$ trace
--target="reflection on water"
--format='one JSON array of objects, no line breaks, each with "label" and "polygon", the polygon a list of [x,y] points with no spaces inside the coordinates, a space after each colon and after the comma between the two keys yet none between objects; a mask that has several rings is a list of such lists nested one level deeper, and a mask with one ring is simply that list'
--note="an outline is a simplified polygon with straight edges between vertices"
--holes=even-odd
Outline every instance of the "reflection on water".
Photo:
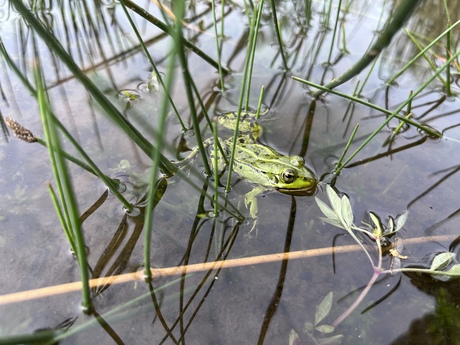
[{"label": "reflection on water", "polygon": [[[321,324],[328,325],[348,309],[374,272],[360,251],[266,263],[258,261],[242,266],[187,273],[186,265],[334,246],[355,244],[343,231],[320,221],[322,215],[313,198],[270,193],[258,196],[258,234],[250,233],[251,222],[238,222],[239,212],[248,217],[244,197],[255,185],[234,178],[228,198],[229,211],[214,217],[215,201],[203,196],[213,193],[213,179],[203,183],[202,164],[198,159],[188,177],[182,175],[160,180],[152,227],[151,264],[153,268],[184,266],[177,276],[155,276],[150,285],[142,282],[98,286],[93,292],[96,315],[82,315],[78,292],[0,306],[0,336],[30,334],[37,329],[70,327],[66,343],[136,343],[286,344],[294,330],[299,345],[327,337],[319,331],[304,332],[305,322],[315,320],[315,309],[331,290],[334,294],[331,311]],[[314,103],[303,85],[290,79],[293,75],[322,84],[338,76],[362,56],[398,2],[352,1],[340,10],[335,40],[333,34],[338,2],[313,3],[308,1],[277,3],[277,22],[280,27],[284,51],[279,46],[270,4],[266,3],[262,13],[248,106],[256,109],[261,87],[265,87],[263,102],[271,111],[261,122],[263,132],[259,142],[285,155],[301,155],[312,169],[327,182],[356,123],[361,125],[348,153],[353,152],[384,120],[384,114],[332,94]],[[30,84],[35,86],[32,67],[40,61],[54,113],[104,173],[123,182],[123,192],[138,211],[127,215],[118,199],[103,189],[99,180],[77,165],[69,165],[79,204],[92,278],[143,270],[145,198],[151,176],[151,159],[119,128],[112,123],[57,55],[53,54],[8,1],[0,5],[2,49]],[[458,70],[452,65],[453,97],[447,97],[438,78],[411,103],[411,119],[444,133],[442,140],[432,139],[423,132],[394,119],[350,163],[335,180],[337,189],[350,196],[356,223],[372,210],[382,216],[411,211],[406,224],[399,234],[404,245],[397,248],[399,256],[384,256],[385,269],[424,264],[424,256],[440,251],[433,240],[417,242],[410,239],[441,235],[454,236],[458,211],[458,102],[455,95]],[[53,175],[45,147],[8,136],[6,126],[0,146],[0,209],[1,295],[78,281],[78,270],[45,187]],[[118,2],[50,2],[40,5],[35,14],[42,25],[56,36],[62,47],[150,143],[157,144],[158,117],[165,94]],[[376,282],[356,311],[332,333],[342,335],[344,345],[362,339],[367,343],[418,343],[417,329],[432,329],[433,344],[441,336],[456,340],[459,327],[452,309],[458,299],[455,282],[442,283],[423,276],[394,274]],[[204,139],[212,136],[203,112],[217,115],[237,109],[249,31],[251,4],[236,3],[215,6],[222,65],[232,72],[223,78],[225,93],[214,63],[217,59],[211,4],[188,2],[183,31],[188,44],[187,60],[196,91],[193,102]],[[399,33],[367,78],[367,71],[339,89],[346,94],[357,92],[368,101],[393,111],[434,72],[426,61],[420,60],[397,80],[398,87],[383,84],[419,51],[404,31]],[[3,122],[8,117],[24,125],[39,138],[44,137],[36,102],[4,57],[0,62],[0,111]],[[183,124],[172,109],[163,135],[166,141],[165,157],[176,162],[198,144],[186,95],[187,82],[177,70],[171,95]],[[445,8],[442,1],[424,1],[405,27],[424,47],[447,27]],[[166,32],[130,11],[161,77],[166,78],[172,40]],[[172,13],[151,3],[145,9],[163,23],[174,23]],[[449,58],[441,42],[430,51],[429,58],[437,65]],[[457,20],[458,2],[446,1],[452,24]],[[451,53],[457,50],[458,29],[453,31]],[[318,198],[325,199],[323,185],[319,185]],[[207,53],[207,59],[197,54],[195,48]],[[222,192],[227,174],[220,178]],[[75,154],[66,141],[65,148]]]}]

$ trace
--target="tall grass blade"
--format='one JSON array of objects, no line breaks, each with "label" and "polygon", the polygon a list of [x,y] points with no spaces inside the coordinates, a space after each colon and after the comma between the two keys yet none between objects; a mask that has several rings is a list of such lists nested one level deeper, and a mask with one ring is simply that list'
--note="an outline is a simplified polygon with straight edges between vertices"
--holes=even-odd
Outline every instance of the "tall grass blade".
[{"label": "tall grass blade", "polygon": [[48,187],[52,201],[60,222],[63,229],[65,233],[67,239],[71,247],[72,252],[76,254],[76,250],[74,238],[70,228],[69,227],[63,212],[60,205],[56,194],[51,184],[48,184]]},{"label": "tall grass blade", "polygon": [[[153,167],[148,195],[148,202],[145,216],[144,233],[144,260],[145,276],[148,281],[151,281],[150,258],[150,246],[152,233],[153,211],[155,200],[156,185],[155,181],[157,178],[159,168],[161,151],[163,144],[163,134],[165,131],[168,108],[168,99],[163,99],[160,114],[157,139],[157,146],[158,150],[152,152]],[[177,2],[175,8],[177,12],[175,13],[176,19],[175,23],[176,25],[174,36],[174,42],[173,51],[178,54],[184,69],[186,69],[186,63],[182,43],[182,20],[184,12],[184,0]],[[174,77],[175,65],[175,54],[171,54],[165,85],[167,93],[171,89]],[[189,100],[189,104],[194,102],[190,86],[187,89]],[[191,116],[196,116],[191,109]],[[199,134],[199,127],[196,127],[197,134]],[[203,159],[207,164],[207,158]],[[197,139],[199,143],[202,140]],[[188,73],[188,70],[183,73]]]},{"label": "tall grass blade", "polygon": [[[240,91],[246,90],[246,99],[245,110],[249,109],[250,94],[251,88],[251,84],[253,67],[255,56],[257,40],[258,36],[259,28],[263,7],[263,0],[259,4],[257,12],[253,13],[253,20],[251,21],[250,34],[248,42],[247,50],[246,54],[249,56],[248,67],[248,73],[243,75],[243,79],[246,84],[245,88]],[[239,122],[239,120],[236,121]]]},{"label": "tall grass blade", "polygon": [[[264,0],[261,0],[258,6],[257,11],[257,15],[253,15],[253,16],[250,28],[251,28],[247,46],[247,52],[244,66],[242,83],[241,87],[237,113],[236,124],[234,131],[233,142],[231,150],[231,154],[228,166],[228,175],[226,185],[226,192],[230,191],[231,177],[233,169],[234,159],[234,154],[236,150],[239,123],[241,118],[241,114],[248,77],[248,73],[250,69],[251,60],[251,56],[255,54],[255,42],[257,38],[256,22],[260,21]],[[249,100],[249,93],[246,99]]]},{"label": "tall grass blade", "polygon": [[[217,58],[218,68],[220,83],[220,89],[225,92],[224,75],[222,68],[221,54],[223,43],[223,30],[220,37],[222,38],[219,41],[219,37],[217,28],[216,7],[216,3],[215,5],[216,0],[211,0],[212,9],[213,21],[215,39]],[[224,6],[223,2],[221,5],[222,7],[222,12],[224,7]],[[224,16],[221,17],[222,21],[224,20]]]},{"label": "tall grass blade", "polygon": [[49,153],[56,182],[60,186],[59,190],[62,204],[66,206],[67,213],[67,224],[70,229],[75,240],[75,247],[77,259],[79,264],[82,283],[82,296],[83,300],[82,305],[85,312],[89,312],[92,308],[92,304],[90,295],[88,270],[86,258],[86,249],[83,232],[80,226],[78,208],[71,181],[63,155],[61,153],[61,144],[56,129],[54,119],[49,110],[49,105],[44,85],[39,67],[35,68],[35,77],[37,88],[37,94],[41,118],[48,143],[49,143]]}]

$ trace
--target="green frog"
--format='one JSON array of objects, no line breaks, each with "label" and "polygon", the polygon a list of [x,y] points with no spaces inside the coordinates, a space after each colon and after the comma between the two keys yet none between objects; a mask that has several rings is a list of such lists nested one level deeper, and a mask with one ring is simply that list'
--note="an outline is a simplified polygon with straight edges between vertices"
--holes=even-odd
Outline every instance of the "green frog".
[{"label": "green frog", "polygon": [[[258,210],[257,201],[257,196],[263,192],[275,190],[290,195],[311,195],[315,193],[317,181],[313,173],[305,167],[304,159],[299,156],[284,156],[268,146],[257,143],[262,133],[262,127],[256,123],[256,113],[242,111],[240,116],[239,133],[237,140],[233,166],[233,170],[240,178],[257,185],[245,195],[245,205],[254,221],[251,231],[256,227]],[[233,146],[233,137],[224,140],[219,137],[219,142],[223,152],[214,150],[214,142],[212,138],[203,141],[205,148],[211,147],[209,155],[212,163],[217,160],[219,171],[224,170],[230,157],[230,153]],[[236,124],[237,112],[229,112],[217,117],[218,124],[234,131]],[[184,161],[190,161],[199,153],[196,147]]]}]

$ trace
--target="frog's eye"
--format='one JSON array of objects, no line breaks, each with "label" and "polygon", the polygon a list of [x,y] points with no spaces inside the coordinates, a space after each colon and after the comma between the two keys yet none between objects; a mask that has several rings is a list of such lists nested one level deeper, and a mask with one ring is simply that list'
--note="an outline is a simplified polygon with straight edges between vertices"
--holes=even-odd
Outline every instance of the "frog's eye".
[{"label": "frog's eye", "polygon": [[282,177],[283,181],[288,184],[293,183],[296,178],[296,174],[294,170],[292,169],[288,169],[284,171],[283,170]]}]

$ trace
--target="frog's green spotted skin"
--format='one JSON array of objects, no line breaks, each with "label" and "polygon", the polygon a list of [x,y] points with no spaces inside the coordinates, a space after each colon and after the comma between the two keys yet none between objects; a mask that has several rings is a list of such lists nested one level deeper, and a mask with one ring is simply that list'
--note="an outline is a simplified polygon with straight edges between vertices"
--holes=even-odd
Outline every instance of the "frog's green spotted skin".
[{"label": "frog's green spotted skin", "polygon": [[[255,122],[255,113],[242,112],[234,158],[233,171],[237,173],[239,177],[257,185],[253,190],[245,195],[245,205],[249,208],[251,216],[254,220],[253,230],[257,220],[257,195],[265,191],[274,189],[286,194],[295,195],[312,195],[315,191],[317,182],[313,173],[305,167],[303,158],[299,156],[283,156],[270,147],[256,143],[262,132],[262,127]],[[226,140],[218,139],[225,154],[226,161],[221,153],[216,154],[214,149],[210,149],[210,157],[213,162],[217,159],[219,170],[225,169],[226,163],[230,157],[230,153],[233,145],[233,137]],[[218,123],[226,128],[234,129],[236,125],[236,112],[224,114],[218,118]],[[195,148],[186,160],[188,161],[197,155],[199,149]],[[205,147],[214,147],[212,138],[205,141]]]}]

